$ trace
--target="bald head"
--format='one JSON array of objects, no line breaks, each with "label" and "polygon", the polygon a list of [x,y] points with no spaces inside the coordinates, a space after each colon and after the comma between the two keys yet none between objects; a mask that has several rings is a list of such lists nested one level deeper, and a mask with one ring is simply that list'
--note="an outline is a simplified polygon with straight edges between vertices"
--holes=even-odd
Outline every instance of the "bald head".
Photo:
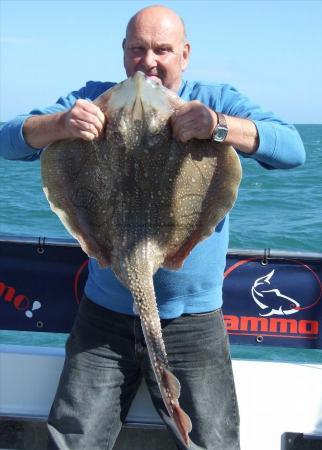
[{"label": "bald head", "polygon": [[156,22],[161,23],[168,23],[168,26],[172,26],[176,28],[182,37],[183,44],[187,40],[186,32],[186,28],[183,19],[179,16],[171,9],[161,5],[155,5],[148,7],[144,8],[137,12],[129,21],[126,30],[126,38],[129,32],[131,32],[131,28],[137,23],[148,21],[152,24]]},{"label": "bald head", "polygon": [[186,39],[185,27],[182,19],[172,10],[163,6],[157,5],[142,9],[131,18],[127,26],[126,33],[126,37],[123,42],[124,56],[124,65],[128,76],[132,76],[137,71],[143,71],[148,77],[170,89],[177,91],[181,84],[181,79],[182,73],[187,67],[190,51],[190,46]]}]

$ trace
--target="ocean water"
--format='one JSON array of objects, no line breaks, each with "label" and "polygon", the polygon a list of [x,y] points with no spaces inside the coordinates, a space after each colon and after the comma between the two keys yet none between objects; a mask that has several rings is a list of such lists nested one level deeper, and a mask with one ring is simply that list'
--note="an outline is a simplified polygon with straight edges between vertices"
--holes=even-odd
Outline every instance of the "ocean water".
[{"label": "ocean water", "polygon": [[[250,159],[242,159],[243,177],[237,202],[230,216],[230,248],[253,249],[261,249],[268,248],[281,250],[322,252],[322,125],[296,125],[306,148],[307,160],[304,166],[290,170],[266,170]],[[41,188],[40,169],[39,161],[35,162],[11,161],[0,159],[0,234],[22,236],[68,238],[68,234],[56,216],[51,212]],[[301,354],[305,360],[314,355],[322,360],[322,354],[318,351],[307,351],[300,352],[288,349],[274,349],[274,355],[267,350],[258,350],[256,347],[257,357],[268,359],[275,358],[279,353],[283,359],[298,358]],[[66,335],[54,335],[47,333],[34,333],[31,339],[39,345],[63,345]],[[23,344],[26,340],[26,333],[0,332],[0,342]],[[252,357],[252,348],[233,349],[233,355]],[[28,343],[30,343],[30,334],[28,334]]]},{"label": "ocean water", "polygon": [[[294,250],[322,252],[322,125],[297,125],[305,145],[308,161],[301,167],[290,170],[265,170],[252,159],[242,159],[243,177],[237,202],[230,215],[230,248],[261,249],[267,248],[285,250]],[[55,214],[51,212],[41,188],[40,169],[39,161],[33,162],[12,161],[0,159],[0,234],[23,236],[70,237]]]}]

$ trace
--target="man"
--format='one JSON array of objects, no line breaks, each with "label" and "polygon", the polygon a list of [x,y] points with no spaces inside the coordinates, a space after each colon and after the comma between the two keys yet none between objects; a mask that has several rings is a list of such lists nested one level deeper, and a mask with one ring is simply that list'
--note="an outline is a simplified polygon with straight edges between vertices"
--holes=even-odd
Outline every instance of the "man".
[{"label": "man", "polygon": [[[66,359],[61,379],[48,422],[50,449],[112,449],[143,374],[157,410],[173,435],[179,449],[188,448],[181,440],[165,409],[153,375],[138,318],[133,316],[132,298],[109,269],[99,269],[95,260],[91,260],[84,298],[70,336],[66,344]],[[221,312],[223,273],[228,242],[228,221],[226,217],[217,227],[213,234],[194,249],[179,272],[160,269],[154,278],[163,330],[170,365],[182,386],[181,405],[191,418],[192,426],[190,449],[239,450],[239,418],[227,339]],[[123,43],[125,71],[129,77],[139,69],[152,79],[174,91],[187,102],[172,118],[173,136],[182,143],[193,138],[220,141],[233,146],[244,156],[253,157],[265,168],[289,168],[302,164],[305,159],[303,145],[294,127],[263,111],[229,85],[182,81],[182,73],[188,65],[190,46],[186,39],[183,21],[171,10],[161,6],[152,6],[139,11],[129,22]],[[43,148],[56,140],[76,137],[92,141],[102,132],[106,118],[100,110],[87,99],[94,99],[113,84],[88,82],[85,87],[59,100],[55,106],[38,110],[7,123],[1,131],[1,153],[9,159],[35,160]]]}]

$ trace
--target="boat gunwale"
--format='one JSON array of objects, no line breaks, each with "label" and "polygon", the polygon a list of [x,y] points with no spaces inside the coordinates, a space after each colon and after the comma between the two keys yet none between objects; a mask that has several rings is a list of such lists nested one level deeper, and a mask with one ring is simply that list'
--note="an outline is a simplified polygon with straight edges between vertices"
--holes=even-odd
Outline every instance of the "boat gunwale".
[{"label": "boat gunwale", "polygon": [[[312,260],[322,260],[322,252],[295,251],[285,250],[276,250],[268,247],[264,249],[252,249],[230,248],[228,250],[227,256],[257,257],[267,259],[282,259],[287,258],[294,259],[298,258]],[[0,244],[5,243],[35,245],[43,247],[46,246],[79,247],[80,246],[76,239],[69,238],[54,238],[42,236],[37,237],[31,236],[22,236],[24,237],[7,235],[0,234]]]}]

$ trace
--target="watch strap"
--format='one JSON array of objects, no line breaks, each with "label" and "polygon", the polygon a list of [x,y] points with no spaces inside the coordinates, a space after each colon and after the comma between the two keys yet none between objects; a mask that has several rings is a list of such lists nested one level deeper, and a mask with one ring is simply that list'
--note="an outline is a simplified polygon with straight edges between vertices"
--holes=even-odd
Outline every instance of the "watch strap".
[{"label": "watch strap", "polygon": [[215,129],[215,131],[217,127],[227,128],[227,123],[224,114],[223,114],[220,112],[216,112],[217,117],[217,121],[218,121],[216,126]]},{"label": "watch strap", "polygon": [[212,141],[217,142],[223,142],[226,138],[228,132],[228,128],[227,123],[225,117],[222,113],[218,112],[215,112],[217,116],[217,124],[214,129],[212,135]]}]

